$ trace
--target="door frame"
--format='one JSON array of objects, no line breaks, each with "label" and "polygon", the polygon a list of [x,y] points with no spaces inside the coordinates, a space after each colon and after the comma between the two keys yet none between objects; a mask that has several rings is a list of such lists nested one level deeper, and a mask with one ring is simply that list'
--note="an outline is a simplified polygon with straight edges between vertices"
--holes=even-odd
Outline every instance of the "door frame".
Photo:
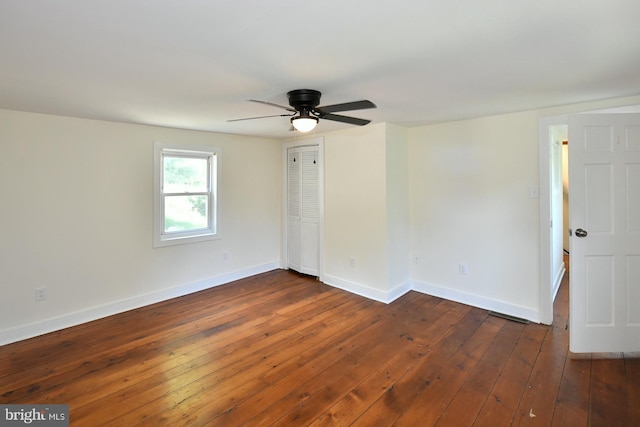
[{"label": "door frame", "polygon": [[319,207],[319,214],[318,223],[319,227],[318,246],[318,277],[321,282],[324,282],[324,255],[325,251],[324,228],[324,137],[316,137],[295,140],[283,141],[281,158],[282,168],[282,221],[281,268],[288,269],[288,226],[287,203],[288,194],[287,175],[287,161],[288,163],[287,151],[289,148],[309,146],[318,146],[318,161],[320,164],[318,181]]},{"label": "door frame", "polygon": [[540,211],[539,215],[540,223],[539,227],[540,235],[540,278],[539,301],[539,314],[541,323],[549,325],[553,324],[553,303],[561,281],[566,270],[566,266],[562,265],[560,273],[556,274],[552,268],[552,257],[554,256],[552,244],[553,227],[551,225],[553,208],[551,182],[552,167],[551,156],[551,147],[550,128],[556,126],[568,126],[568,114],[555,116],[543,117],[539,119],[539,176],[540,192],[539,207]]}]

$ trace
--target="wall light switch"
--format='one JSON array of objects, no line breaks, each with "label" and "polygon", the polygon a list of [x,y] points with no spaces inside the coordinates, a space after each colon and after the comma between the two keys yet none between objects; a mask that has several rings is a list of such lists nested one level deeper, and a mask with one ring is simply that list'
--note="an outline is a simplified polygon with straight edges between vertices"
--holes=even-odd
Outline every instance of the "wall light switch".
[{"label": "wall light switch", "polygon": [[536,199],[540,197],[540,190],[538,186],[531,186],[529,190],[529,197],[533,199]]}]

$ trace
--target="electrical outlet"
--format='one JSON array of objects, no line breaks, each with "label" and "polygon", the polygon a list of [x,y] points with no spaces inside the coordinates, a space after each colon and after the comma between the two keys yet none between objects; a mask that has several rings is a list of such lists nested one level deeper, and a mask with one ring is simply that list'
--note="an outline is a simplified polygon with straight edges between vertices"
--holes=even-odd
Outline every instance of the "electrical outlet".
[{"label": "electrical outlet", "polygon": [[35,288],[35,300],[38,301],[43,301],[47,299],[47,288],[45,287]]},{"label": "electrical outlet", "polygon": [[230,257],[229,253],[225,251],[224,253],[223,251],[222,257],[223,261],[228,261]]},{"label": "electrical outlet", "polygon": [[414,264],[420,264],[420,257],[418,256],[414,256],[414,260],[413,258]]},{"label": "electrical outlet", "polygon": [[462,275],[468,275],[468,265],[465,263],[460,263],[459,266],[459,273]]},{"label": "electrical outlet", "polygon": [[351,268],[355,268],[355,266],[356,262],[354,257],[349,257],[349,265]]}]

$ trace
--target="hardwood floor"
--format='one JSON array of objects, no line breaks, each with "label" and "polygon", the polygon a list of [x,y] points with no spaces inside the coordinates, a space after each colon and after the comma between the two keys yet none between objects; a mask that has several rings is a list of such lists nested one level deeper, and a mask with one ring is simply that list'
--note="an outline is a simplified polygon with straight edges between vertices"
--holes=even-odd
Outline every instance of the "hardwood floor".
[{"label": "hardwood floor", "polygon": [[389,306],[341,291],[292,272],[274,271],[188,296],[121,314],[33,339],[0,347],[0,403],[69,403],[71,426],[130,426],[145,424],[156,426],[210,425],[214,426],[259,425],[288,426],[306,425],[417,426],[640,426],[640,354],[571,357],[568,351],[568,282],[566,277],[555,304],[554,326],[518,323],[490,315],[485,311],[411,291]]}]

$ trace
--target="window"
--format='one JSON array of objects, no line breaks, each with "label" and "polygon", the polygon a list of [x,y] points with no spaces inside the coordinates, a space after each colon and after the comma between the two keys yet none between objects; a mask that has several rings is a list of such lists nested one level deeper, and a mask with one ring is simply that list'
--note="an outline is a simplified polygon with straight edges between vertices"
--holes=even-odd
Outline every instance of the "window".
[{"label": "window", "polygon": [[178,146],[155,142],[154,147],[154,247],[180,244],[219,238],[217,209],[219,196],[218,191],[218,175],[221,149],[210,147]]}]

